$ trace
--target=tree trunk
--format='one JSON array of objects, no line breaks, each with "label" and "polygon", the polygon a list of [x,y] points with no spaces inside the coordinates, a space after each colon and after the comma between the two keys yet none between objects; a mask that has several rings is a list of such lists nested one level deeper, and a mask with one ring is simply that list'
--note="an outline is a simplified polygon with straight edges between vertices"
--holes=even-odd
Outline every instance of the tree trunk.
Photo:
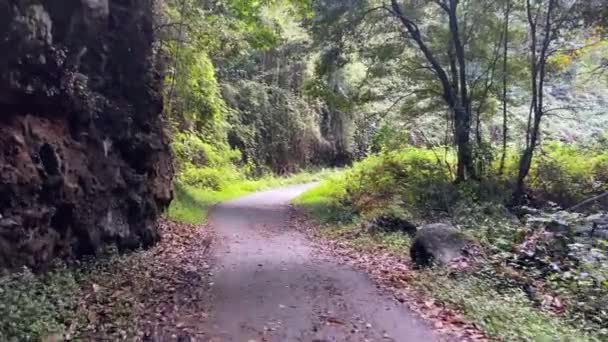
[{"label": "tree trunk", "polygon": [[459,34],[456,14],[458,1],[450,0],[450,5],[446,10],[449,16],[453,47],[458,65],[458,79],[451,82],[447,72],[424,41],[417,25],[404,14],[397,0],[391,0],[392,13],[401,23],[409,35],[416,44],[431,66],[442,86],[444,99],[450,109],[454,114],[454,122],[455,126],[454,135],[456,145],[458,150],[457,182],[465,181],[470,178],[477,179],[474,166],[470,139],[471,121],[471,114],[467,88],[464,49]]},{"label": "tree trunk", "polygon": [[534,113],[534,122],[531,134],[530,135],[530,142],[522,154],[520,161],[518,176],[517,180],[516,187],[513,197],[514,197],[514,204],[520,204],[525,194],[525,180],[528,175],[531,168],[532,162],[533,157],[536,146],[538,142],[538,134],[540,129],[540,125],[542,113]]},{"label": "tree trunk", "polygon": [[455,123],[455,140],[457,147],[457,152],[458,160],[456,180],[458,182],[466,181],[470,177],[475,179],[475,175],[470,171],[474,169],[470,139],[470,127],[471,129],[470,114],[461,106],[456,106],[454,109]]},{"label": "tree trunk", "polygon": [[503,175],[505,166],[507,150],[508,128],[508,101],[507,97],[508,71],[508,58],[509,24],[509,19],[511,7],[511,2],[507,0],[506,5],[504,23],[503,57],[503,92],[502,96],[503,108],[502,152],[501,161],[500,159],[499,175]]},{"label": "tree trunk", "polygon": [[460,37],[457,13],[458,0],[450,0],[449,13],[449,21],[450,31],[458,64],[459,78],[460,101],[466,113],[470,115],[470,105],[468,96],[468,92],[466,72],[466,62],[464,48]]},{"label": "tree trunk", "polygon": [[556,0],[549,0],[544,25],[542,29],[544,37],[540,49],[540,53],[537,53],[537,20],[538,16],[532,16],[531,0],[526,0],[526,6],[531,36],[531,58],[530,62],[531,68],[532,94],[531,103],[532,125],[528,124],[528,129],[525,149],[520,160],[519,170],[514,197],[514,204],[519,204],[522,200],[525,193],[525,180],[528,175],[530,170],[535,149],[538,143],[538,139],[540,132],[540,125],[542,117],[544,113],[544,86],[546,70],[546,65],[548,57],[548,49],[551,42],[555,37],[555,32],[552,26],[552,15],[556,5]]}]

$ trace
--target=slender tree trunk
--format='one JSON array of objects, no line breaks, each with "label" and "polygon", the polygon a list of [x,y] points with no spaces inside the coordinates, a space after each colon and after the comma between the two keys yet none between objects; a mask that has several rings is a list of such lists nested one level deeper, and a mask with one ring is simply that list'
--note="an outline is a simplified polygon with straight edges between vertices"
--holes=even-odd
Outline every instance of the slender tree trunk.
[{"label": "slender tree trunk", "polygon": [[544,37],[541,46],[540,53],[537,53],[538,44],[537,37],[537,15],[533,18],[530,0],[526,0],[526,5],[531,34],[531,73],[532,89],[531,114],[533,115],[532,124],[528,123],[527,142],[526,147],[520,160],[519,170],[514,197],[514,204],[518,204],[522,200],[525,193],[525,180],[529,173],[531,167],[535,149],[538,143],[540,131],[540,125],[542,117],[544,113],[544,86],[549,45],[554,37],[554,33],[552,25],[552,16],[557,0],[549,0],[546,14],[545,23],[542,29]]},{"label": "slender tree trunk", "polygon": [[469,177],[473,178],[476,176],[470,171],[474,170],[470,138],[471,132],[470,133],[471,128],[470,115],[461,105],[457,105],[454,109],[455,125],[455,136],[457,148],[458,163],[457,168],[457,177],[456,181],[459,182],[466,181]]},{"label": "slender tree trunk", "polygon": [[458,152],[457,182],[465,181],[470,178],[477,179],[473,159],[470,138],[471,124],[470,103],[468,97],[466,73],[466,63],[464,49],[459,35],[457,17],[458,0],[450,0],[449,6],[443,7],[449,14],[451,36],[458,66],[458,80],[451,82],[447,72],[441,65],[438,60],[422,38],[421,32],[416,24],[404,14],[397,0],[391,0],[391,14],[397,18],[406,30],[409,36],[416,44],[425,57],[438,78],[442,86],[444,99],[454,115],[454,137]]},{"label": "slender tree trunk", "polygon": [[448,51],[448,58],[449,62],[451,79],[453,91],[455,94],[459,93],[459,85],[458,68],[456,64],[456,58],[454,50],[454,43],[452,39],[450,39]]},{"label": "slender tree trunk", "polygon": [[460,0],[449,0],[450,4],[449,9],[449,23],[452,40],[458,63],[460,90],[461,103],[465,111],[465,115],[469,117],[468,119],[470,122],[470,107],[468,93],[466,70],[466,62],[464,48],[460,36],[457,14],[457,7]]},{"label": "slender tree trunk", "polygon": [[456,141],[458,149],[458,155],[459,163],[458,168],[457,181],[465,181],[470,178],[477,179],[476,171],[474,166],[470,136],[472,123],[471,116],[471,107],[468,92],[466,69],[466,59],[464,50],[464,46],[460,37],[460,34],[457,15],[457,7],[460,0],[449,0],[448,13],[451,36],[458,65],[458,71],[460,98],[456,103],[454,110],[456,127]]},{"label": "slender tree trunk", "polygon": [[503,175],[505,166],[507,150],[508,128],[508,101],[507,94],[508,92],[507,88],[508,82],[508,53],[509,31],[509,19],[511,7],[511,1],[507,0],[506,5],[504,23],[503,57],[503,92],[502,96],[503,108],[502,151],[499,170],[499,175]]}]

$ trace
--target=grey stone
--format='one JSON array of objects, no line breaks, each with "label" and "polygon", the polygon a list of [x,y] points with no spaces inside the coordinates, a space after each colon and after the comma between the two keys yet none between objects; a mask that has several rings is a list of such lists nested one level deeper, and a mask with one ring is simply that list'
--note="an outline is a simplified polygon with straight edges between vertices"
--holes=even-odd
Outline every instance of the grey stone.
[{"label": "grey stone", "polygon": [[527,219],[526,223],[531,227],[537,229],[545,226],[552,221],[552,219],[547,217],[541,216],[535,216]]},{"label": "grey stone", "polygon": [[410,252],[412,260],[417,264],[423,266],[429,265],[434,262],[443,265],[447,264],[453,260],[462,256],[463,249],[474,241],[462,232],[449,224],[436,223],[422,226],[418,231],[414,239]]},{"label": "grey stone", "polygon": [[552,220],[546,224],[545,229],[548,231],[553,233],[566,234],[570,232],[570,228],[567,222],[562,220]]},{"label": "grey stone", "polygon": [[575,227],[574,231],[576,236],[591,236],[592,233],[594,229],[593,224],[592,224],[586,223],[588,224],[580,224]]}]

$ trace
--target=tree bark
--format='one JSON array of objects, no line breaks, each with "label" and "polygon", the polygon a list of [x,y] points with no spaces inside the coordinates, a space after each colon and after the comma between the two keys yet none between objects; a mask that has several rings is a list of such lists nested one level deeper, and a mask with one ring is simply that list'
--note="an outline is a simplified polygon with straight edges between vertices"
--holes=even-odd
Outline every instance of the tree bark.
[{"label": "tree bark", "polygon": [[552,16],[556,4],[556,0],[549,0],[543,31],[544,36],[541,48],[540,54],[537,53],[538,44],[537,29],[537,16],[532,16],[532,8],[530,0],[526,0],[526,8],[531,35],[531,70],[532,92],[531,106],[532,124],[529,123],[526,142],[526,147],[520,160],[519,171],[514,194],[514,205],[521,202],[525,193],[525,180],[528,175],[530,170],[535,149],[538,143],[541,119],[544,113],[544,85],[546,70],[546,64],[548,56],[547,52],[555,33],[552,26]]},{"label": "tree bark", "polygon": [[502,151],[499,170],[499,175],[503,175],[505,166],[507,150],[508,128],[508,100],[507,96],[508,90],[507,91],[508,79],[508,53],[509,31],[509,19],[511,7],[511,1],[507,0],[506,5],[504,23],[503,57],[503,92],[502,96],[503,108]]},{"label": "tree bark", "polygon": [[[458,66],[458,79],[452,83],[446,71],[422,38],[421,32],[416,24],[404,14],[397,0],[391,0],[391,12],[401,23],[410,37],[416,44],[431,66],[442,86],[444,99],[454,115],[455,130],[454,137],[457,148],[458,162],[456,180],[458,182],[466,181],[470,178],[476,179],[470,138],[471,124],[470,106],[468,98],[466,76],[466,63],[463,46],[459,35],[456,15],[458,0],[450,0],[450,6],[441,6],[447,11],[450,18],[450,26],[451,36]],[[461,90],[459,95],[455,89]]]},{"label": "tree bark", "polygon": [[567,211],[574,211],[579,209],[589,204],[602,199],[608,197],[608,192],[605,192],[605,193],[592,197],[581,202],[567,209]]}]

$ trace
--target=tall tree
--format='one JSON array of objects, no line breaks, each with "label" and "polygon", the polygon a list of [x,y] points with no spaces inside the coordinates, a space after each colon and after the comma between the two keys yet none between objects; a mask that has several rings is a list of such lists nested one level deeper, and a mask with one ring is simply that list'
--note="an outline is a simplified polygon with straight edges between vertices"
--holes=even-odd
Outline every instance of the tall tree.
[{"label": "tall tree", "polygon": [[402,5],[396,0],[391,0],[390,7],[385,7],[391,15],[397,19],[403,26],[406,39],[412,39],[424,56],[432,69],[443,90],[442,96],[449,108],[453,112],[454,126],[454,140],[458,150],[457,181],[464,181],[470,178],[478,178],[474,167],[471,140],[471,105],[469,97],[467,77],[467,61],[465,57],[465,48],[461,35],[458,14],[459,0],[438,0],[434,1],[445,13],[448,17],[450,37],[450,51],[453,47],[456,62],[450,64],[453,75],[452,79],[423,37],[418,24],[404,10]]},{"label": "tall tree", "polygon": [[508,82],[509,78],[508,61],[509,32],[509,28],[511,9],[511,0],[505,0],[504,21],[503,42],[502,79],[502,103],[503,107],[502,138],[502,151],[499,169],[499,173],[501,176],[504,172],[507,151],[508,129],[508,100],[507,96],[508,92]]},{"label": "tall tree", "polygon": [[525,146],[520,159],[519,168],[514,196],[515,204],[521,200],[525,192],[525,180],[530,171],[535,150],[539,142],[541,122],[545,114],[545,86],[547,78],[547,63],[550,56],[557,51],[557,47],[553,46],[558,40],[566,27],[578,24],[580,17],[579,5],[577,0],[566,2],[558,0],[526,0],[525,7],[526,18],[529,30],[529,48],[530,54],[529,58],[530,70],[531,98],[526,134]]}]

